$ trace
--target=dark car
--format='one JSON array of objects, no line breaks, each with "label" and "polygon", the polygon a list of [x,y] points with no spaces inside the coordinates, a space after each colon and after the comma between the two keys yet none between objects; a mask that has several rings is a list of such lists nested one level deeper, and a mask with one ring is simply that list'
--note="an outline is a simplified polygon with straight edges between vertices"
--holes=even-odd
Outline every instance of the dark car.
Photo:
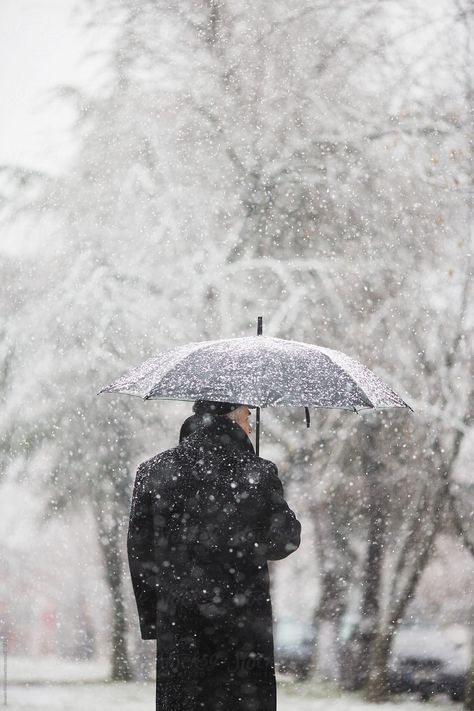
[{"label": "dark car", "polygon": [[436,694],[445,693],[455,700],[461,700],[464,695],[464,679],[469,660],[468,632],[462,627],[443,628],[430,625],[402,625],[395,638],[392,654],[389,677],[391,693],[411,692],[419,694],[421,698],[426,700]]},{"label": "dark car", "polygon": [[303,680],[310,676],[312,659],[315,643],[313,629],[311,625],[297,620],[284,618],[277,621],[275,627],[275,659],[276,669],[283,674],[290,673]]}]

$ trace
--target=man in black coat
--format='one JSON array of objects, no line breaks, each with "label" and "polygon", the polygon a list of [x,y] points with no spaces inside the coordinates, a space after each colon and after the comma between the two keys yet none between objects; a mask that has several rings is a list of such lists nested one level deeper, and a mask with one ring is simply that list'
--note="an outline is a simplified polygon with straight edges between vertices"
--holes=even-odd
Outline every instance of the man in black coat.
[{"label": "man in black coat", "polygon": [[274,464],[256,456],[249,436],[248,407],[240,404],[197,401],[193,407],[195,414],[182,426],[179,446],[159,454],[140,465],[135,480],[128,533],[128,557],[143,639],[157,639],[156,710],[164,711],[276,711],[276,700],[272,616],[267,561],[285,558],[299,547],[301,525],[284,499],[283,487]]}]

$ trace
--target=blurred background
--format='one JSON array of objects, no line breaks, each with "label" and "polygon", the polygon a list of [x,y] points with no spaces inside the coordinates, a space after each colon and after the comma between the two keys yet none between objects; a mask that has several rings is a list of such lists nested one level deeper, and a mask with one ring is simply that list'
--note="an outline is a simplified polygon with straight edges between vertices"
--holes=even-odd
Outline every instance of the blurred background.
[{"label": "blurred background", "polygon": [[282,676],[364,692],[370,701],[383,701],[389,692],[414,691],[425,698],[442,691],[474,710],[473,671],[469,672],[474,624],[474,390],[473,386],[474,108],[474,5],[472,0],[273,0],[179,0],[2,0],[0,7],[0,220],[0,362],[0,630],[13,680],[146,679],[153,674],[155,645],[141,642],[124,549],[132,483],[139,462],[176,443],[181,422],[190,412],[190,404],[95,395],[102,386],[155,352],[194,340],[254,335],[257,315],[264,315],[264,334],[310,342],[344,351],[374,369],[416,410],[356,414],[327,410],[312,411],[312,427],[306,430],[303,412],[289,409],[263,411],[262,455],[277,463],[288,501],[303,523],[303,543],[295,555],[271,566],[278,668]]}]

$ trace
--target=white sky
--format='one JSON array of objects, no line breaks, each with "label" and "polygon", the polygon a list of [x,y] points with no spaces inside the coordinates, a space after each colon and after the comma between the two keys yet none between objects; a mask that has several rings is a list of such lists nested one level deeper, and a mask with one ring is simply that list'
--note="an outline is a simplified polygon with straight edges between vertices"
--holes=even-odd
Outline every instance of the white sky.
[{"label": "white sky", "polygon": [[53,98],[54,88],[61,84],[82,85],[92,79],[95,63],[82,61],[90,43],[83,28],[83,17],[76,13],[77,0],[0,0],[0,164],[10,163],[57,172],[67,165],[73,155],[74,145],[69,130],[74,113],[62,102]]}]

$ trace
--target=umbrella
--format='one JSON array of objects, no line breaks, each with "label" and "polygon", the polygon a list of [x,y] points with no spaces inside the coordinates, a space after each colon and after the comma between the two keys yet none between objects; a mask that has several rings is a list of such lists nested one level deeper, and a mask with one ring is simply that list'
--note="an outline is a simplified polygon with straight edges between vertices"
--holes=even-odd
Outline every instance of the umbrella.
[{"label": "umbrella", "polygon": [[256,429],[256,452],[259,453],[260,408],[272,406],[302,406],[306,408],[306,420],[309,427],[309,407],[348,409],[356,412],[367,409],[400,407],[412,408],[375,374],[356,360],[339,351],[302,342],[262,336],[262,318],[258,318],[257,336],[195,342],[160,353],[128,371],[111,384],[101,389],[99,393],[120,393],[137,396],[145,399],[166,399],[192,401],[199,399],[227,402],[239,402],[257,408]]}]

